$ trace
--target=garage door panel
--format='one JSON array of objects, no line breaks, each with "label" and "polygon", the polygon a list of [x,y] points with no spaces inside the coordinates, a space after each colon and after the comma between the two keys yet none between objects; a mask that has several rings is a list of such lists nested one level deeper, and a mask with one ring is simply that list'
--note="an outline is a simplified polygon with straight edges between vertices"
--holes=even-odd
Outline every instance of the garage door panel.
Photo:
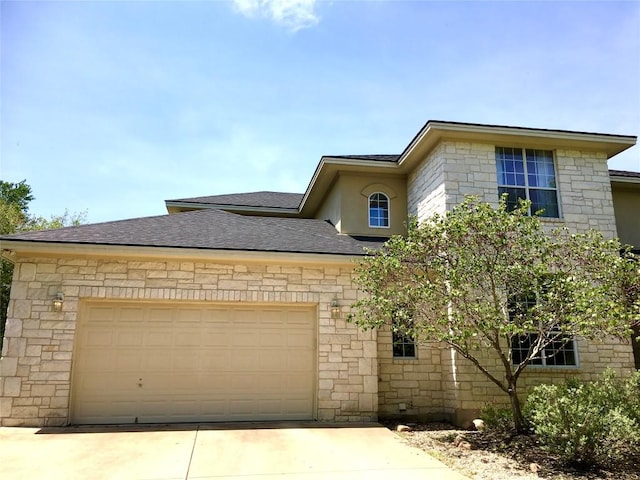
[{"label": "garage door panel", "polygon": [[309,307],[247,306],[213,304],[166,305],[88,303],[82,310],[79,320],[73,379],[72,420],[76,423],[107,423],[205,421],[309,419],[313,418],[316,354],[315,343],[316,327],[314,309]]},{"label": "garage door panel", "polygon": [[144,336],[144,332],[140,331],[132,331],[128,332],[117,332],[115,340],[116,345],[123,346],[139,346],[143,345]]},{"label": "garage door panel", "polygon": [[287,365],[287,352],[282,351],[278,350],[273,350],[275,351],[261,352],[259,354],[258,363],[257,367],[260,372],[281,371],[285,370]]},{"label": "garage door panel", "polygon": [[174,319],[174,315],[175,309],[173,308],[167,307],[165,308],[149,308],[146,315],[148,323],[172,323]]},{"label": "garage door panel", "polygon": [[[173,335],[171,330],[164,330],[160,331],[149,331],[145,332],[145,339],[144,343],[146,346],[157,347],[168,347],[172,345],[173,341]],[[147,327],[150,329],[154,328],[151,324]]]},{"label": "garage door panel", "polygon": [[112,307],[108,306],[101,307],[96,305],[92,310],[90,318],[87,318],[87,322],[94,324],[104,323],[111,324],[115,320],[116,316],[119,312]]},{"label": "garage door panel", "polygon": [[231,332],[217,331],[212,328],[208,328],[203,331],[201,337],[201,341],[203,346],[216,347],[226,346],[230,344],[231,338]]},{"label": "garage door panel", "polygon": [[115,352],[113,362],[107,365],[104,365],[103,368],[115,369],[118,371],[124,371],[132,368],[138,370],[142,367],[143,359],[143,352],[140,350],[119,350]]},{"label": "garage door panel", "polygon": [[139,323],[141,318],[143,318],[145,311],[142,307],[122,307],[118,309],[114,309],[115,313],[114,318],[117,318],[117,321],[121,323]]},{"label": "garage door panel", "polygon": [[86,332],[83,339],[83,343],[90,347],[109,346],[110,348],[113,344],[113,335],[111,331],[105,331],[98,329],[93,331]]}]

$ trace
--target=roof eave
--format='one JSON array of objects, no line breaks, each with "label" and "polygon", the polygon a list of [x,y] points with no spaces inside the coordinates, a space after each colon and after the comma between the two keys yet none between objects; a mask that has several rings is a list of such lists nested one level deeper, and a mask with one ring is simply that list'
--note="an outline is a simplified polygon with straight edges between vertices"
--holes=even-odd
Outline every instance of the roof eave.
[{"label": "roof eave", "polygon": [[398,161],[401,170],[406,171],[417,161],[422,159],[444,138],[485,143],[502,143],[508,146],[515,144],[537,146],[544,146],[550,148],[570,148],[603,151],[610,158],[635,145],[638,137],[633,136],[532,128],[437,121],[429,120],[416,135],[404,150]]},{"label": "roof eave", "polygon": [[613,183],[637,184],[639,184],[640,186],[640,177],[632,177],[613,175],[610,174],[610,181]]},{"label": "roof eave", "polygon": [[222,204],[198,202],[183,202],[166,200],[165,205],[169,213],[173,213],[192,210],[215,209],[231,212],[252,214],[257,213],[287,216],[297,216],[299,212],[298,208],[274,207],[267,207],[240,205]]},{"label": "roof eave", "polygon": [[314,253],[271,251],[256,251],[194,248],[143,246],[135,245],[91,244],[84,243],[50,242],[18,240],[3,240],[0,252],[1,256],[13,262],[18,255],[69,256],[95,257],[106,258],[112,257],[125,258],[173,258],[223,261],[256,262],[304,264],[347,264],[354,265],[354,260],[361,258],[366,253],[358,254]]}]

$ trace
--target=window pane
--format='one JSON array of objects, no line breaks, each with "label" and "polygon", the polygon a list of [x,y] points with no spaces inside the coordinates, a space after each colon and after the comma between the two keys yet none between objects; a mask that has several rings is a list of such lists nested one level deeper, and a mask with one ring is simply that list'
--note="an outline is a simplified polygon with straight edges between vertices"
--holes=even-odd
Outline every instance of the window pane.
[{"label": "window pane", "polygon": [[546,365],[555,366],[572,366],[576,365],[574,347],[574,342],[565,338],[553,342],[545,349],[545,354],[550,356],[546,358]]},{"label": "window pane", "polygon": [[400,358],[415,358],[415,343],[413,338],[399,334],[400,333],[392,332],[393,352],[393,357]]},{"label": "window pane", "polygon": [[373,193],[369,199],[369,225],[373,227],[389,227],[389,201],[385,194],[379,193]]},{"label": "window pane", "polygon": [[517,188],[499,187],[498,190],[500,198],[504,193],[508,193],[507,204],[507,210],[511,211],[518,207],[518,199],[526,199],[526,190],[523,188]]},{"label": "window pane", "polygon": [[559,214],[556,191],[554,190],[543,190],[531,189],[529,192],[530,199],[532,203],[531,211],[534,213],[542,210],[540,216],[545,217],[558,218]]},{"label": "window pane", "polygon": [[556,188],[556,184],[553,161],[553,156],[551,151],[526,149],[527,163],[528,183],[530,187]]},{"label": "window pane", "polygon": [[511,185],[524,186],[525,184],[524,169],[524,163],[522,157],[522,150],[518,149],[501,147],[496,147],[496,159],[498,182],[501,185]]},{"label": "window pane", "polygon": [[[529,356],[529,351],[532,345],[537,339],[537,334],[528,334],[526,335],[522,335],[512,338],[512,364],[518,364],[525,360]],[[542,365],[543,363],[542,359],[539,354],[530,361],[530,365]]]}]

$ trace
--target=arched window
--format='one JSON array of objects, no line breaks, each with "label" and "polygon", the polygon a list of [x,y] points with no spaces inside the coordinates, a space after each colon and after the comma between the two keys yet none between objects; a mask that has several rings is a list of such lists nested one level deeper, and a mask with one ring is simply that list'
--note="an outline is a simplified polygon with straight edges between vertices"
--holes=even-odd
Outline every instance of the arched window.
[{"label": "arched window", "polygon": [[380,228],[389,228],[389,198],[383,193],[377,192],[369,195],[369,227]]}]

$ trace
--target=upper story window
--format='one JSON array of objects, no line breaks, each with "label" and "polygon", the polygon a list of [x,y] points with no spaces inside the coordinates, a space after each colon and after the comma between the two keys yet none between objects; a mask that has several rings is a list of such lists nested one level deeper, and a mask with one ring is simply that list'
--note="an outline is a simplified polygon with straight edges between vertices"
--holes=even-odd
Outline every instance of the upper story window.
[{"label": "upper story window", "polygon": [[380,228],[388,228],[390,224],[389,221],[389,198],[383,193],[377,192],[369,195],[369,227]]},{"label": "upper story window", "polygon": [[541,212],[540,216],[544,217],[559,218],[559,213],[556,178],[552,151],[504,147],[496,147],[496,159],[499,195],[508,194],[507,205],[510,209],[517,207],[519,199],[526,199],[531,201],[531,213]]}]

